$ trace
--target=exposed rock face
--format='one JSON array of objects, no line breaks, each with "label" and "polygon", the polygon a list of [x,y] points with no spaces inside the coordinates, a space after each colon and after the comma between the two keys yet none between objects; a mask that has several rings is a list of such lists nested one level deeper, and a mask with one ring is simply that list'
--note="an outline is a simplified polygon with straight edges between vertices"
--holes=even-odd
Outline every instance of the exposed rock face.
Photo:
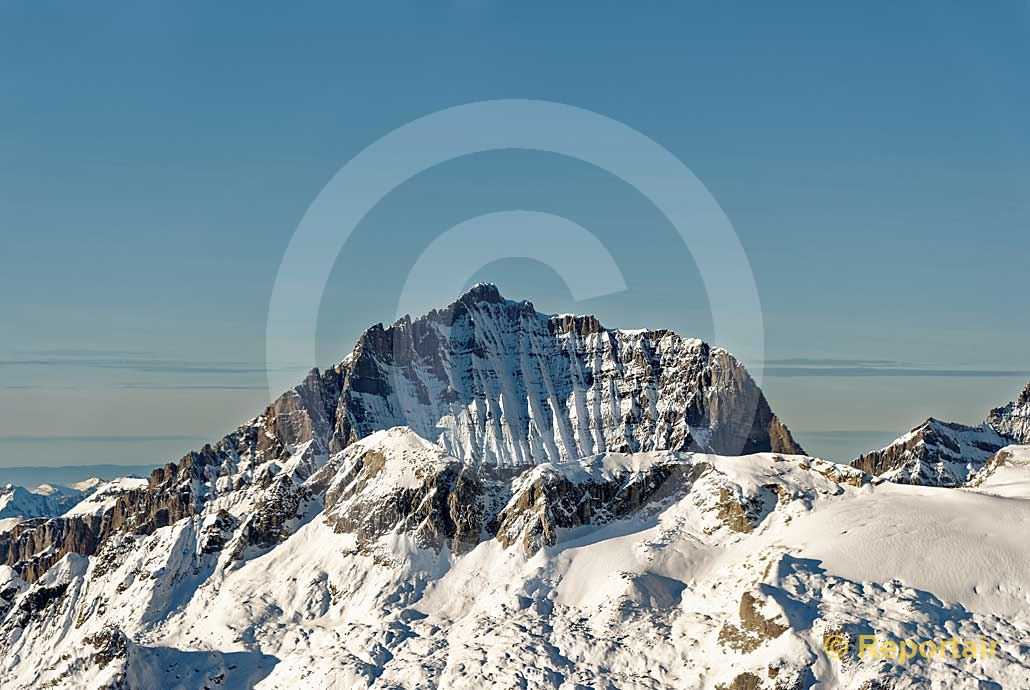
[{"label": "exposed rock face", "polygon": [[101,670],[118,659],[125,659],[128,655],[130,642],[123,632],[116,627],[107,627],[83,640],[94,649],[93,661]]},{"label": "exposed rock face", "polygon": [[717,690],[761,690],[762,686],[762,681],[760,677],[750,672],[747,672],[737,675],[729,685],[719,685]]},{"label": "exposed rock face", "polygon": [[864,455],[851,463],[854,467],[897,483],[952,487],[961,485],[983,466],[993,454],[1011,442],[987,424],[976,427],[930,419],[883,449]]},{"label": "exposed rock face", "polygon": [[771,451],[800,454],[801,450],[769,408],[767,401],[743,367],[723,350],[664,331],[623,331],[606,329],[593,317],[549,316],[536,312],[530,303],[504,300],[493,286],[480,285],[447,308],[414,320],[406,317],[389,328],[375,326],[363,335],[352,356],[333,372],[342,390],[329,449],[336,450],[376,430],[402,425],[439,444],[462,461],[497,466],[527,466],[547,461],[558,462],[603,452],[634,452],[654,450],[702,450],[731,454]]},{"label": "exposed rock face", "polygon": [[439,550],[448,544],[457,554],[468,551],[480,542],[484,525],[485,497],[483,481],[474,468],[468,467],[404,427],[375,434],[345,451],[329,465],[337,474],[325,494],[325,520],[335,531],[355,534],[359,550],[368,550],[380,537],[395,531],[409,533],[420,547]]},{"label": "exposed rock face", "polygon": [[741,597],[739,609],[739,625],[729,623],[721,629],[718,640],[725,646],[746,654],[753,651],[763,644],[781,635],[789,629],[789,624],[783,613],[778,611],[767,614],[761,610],[765,599],[759,594],[751,591],[745,591]]},{"label": "exposed rock face", "polygon": [[239,522],[234,516],[225,510],[219,510],[205,522],[201,537],[200,545],[202,553],[209,554],[222,550],[233,534]]},{"label": "exposed rock face", "polygon": [[1030,385],[1029,383],[1016,400],[1002,407],[992,409],[987,418],[986,423],[1001,434],[1011,439],[1014,443],[1023,444],[1030,444]]},{"label": "exposed rock face", "polygon": [[109,518],[100,516],[85,516],[71,519],[58,518],[50,519],[43,518],[21,522],[0,538],[0,564],[13,567],[28,583],[35,581],[66,554],[71,553],[90,555],[95,552],[101,537],[106,532]]},{"label": "exposed rock face", "polygon": [[570,467],[547,464],[536,467],[522,475],[512,485],[512,498],[496,518],[496,527],[492,530],[505,548],[519,542],[528,557],[544,546],[556,544],[558,530],[588,525],[598,525],[635,513],[650,503],[681,496],[709,466],[702,462],[693,464],[668,455],[642,464],[620,464],[619,456],[585,460]]},{"label": "exposed rock face", "polygon": [[744,496],[734,487],[729,488],[725,487],[720,488],[717,515],[723,525],[736,532],[743,533],[750,533],[770,511],[774,509],[778,501],[778,495],[773,486],[762,487],[756,495]]}]

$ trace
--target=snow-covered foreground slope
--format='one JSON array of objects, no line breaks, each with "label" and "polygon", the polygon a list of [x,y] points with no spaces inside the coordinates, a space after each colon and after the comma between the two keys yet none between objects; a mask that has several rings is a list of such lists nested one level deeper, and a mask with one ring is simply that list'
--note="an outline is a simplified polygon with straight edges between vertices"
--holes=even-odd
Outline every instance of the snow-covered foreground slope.
[{"label": "snow-covered foreground slope", "polygon": [[[948,489],[873,482],[861,471],[805,457],[764,454],[736,457],[667,452],[599,455],[568,463],[547,463],[517,474],[467,465],[405,429],[379,432],[320,462],[303,447],[281,465],[281,481],[215,496],[203,510],[146,535],[115,534],[93,558],[69,554],[29,587],[10,568],[0,570],[0,686],[7,688],[344,688],[735,688],[1030,688],[1030,554],[1025,537],[1030,526],[1030,467],[1010,459],[975,489]],[[989,639],[999,643],[994,659],[861,659],[855,649],[865,633],[898,640]],[[842,659],[826,654],[824,640],[849,639],[853,648]]]},{"label": "snow-covered foreground slope", "polygon": [[1030,446],[1022,445],[1013,445],[1000,450],[969,483],[970,487],[983,492],[1005,497],[1030,499],[1030,485],[1026,481],[1026,476],[1030,471]]}]

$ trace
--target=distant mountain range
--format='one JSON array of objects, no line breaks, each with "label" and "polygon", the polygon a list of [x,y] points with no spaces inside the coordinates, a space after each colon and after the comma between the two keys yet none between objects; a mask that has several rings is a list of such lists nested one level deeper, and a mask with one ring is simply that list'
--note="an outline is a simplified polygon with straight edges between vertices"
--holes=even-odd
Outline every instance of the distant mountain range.
[{"label": "distant mountain range", "polygon": [[[61,500],[11,487],[9,504],[32,507],[0,531],[0,687],[7,688],[366,688],[426,690],[438,688],[796,690],[815,688],[1030,687],[1030,664],[1021,651],[1029,634],[1030,553],[1020,526],[1030,525],[1030,446],[1024,446],[1029,391],[976,428],[930,420],[883,450],[844,466],[806,456],[743,366],[726,351],[670,332],[606,329],[594,317],[539,314],[529,302],[505,300],[493,285],[478,285],[447,308],[368,329],[340,365],[312,373],[257,416],[220,440],[140,478],[89,483]],[[997,640],[1001,657],[952,663],[915,657],[904,666],[827,654],[827,639],[855,645],[870,630],[896,638]]]},{"label": "distant mountain range", "polygon": [[66,487],[96,478],[109,479],[125,476],[147,477],[162,462],[156,459],[153,463],[141,465],[97,464],[54,466],[32,466],[0,467],[0,486],[10,485],[29,486],[38,485],[44,477],[45,484]]}]

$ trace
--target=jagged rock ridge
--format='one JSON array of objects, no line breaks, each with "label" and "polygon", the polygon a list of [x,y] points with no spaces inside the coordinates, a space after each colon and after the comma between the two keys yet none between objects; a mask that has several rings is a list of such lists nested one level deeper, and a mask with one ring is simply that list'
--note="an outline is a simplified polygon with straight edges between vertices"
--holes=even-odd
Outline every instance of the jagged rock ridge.
[{"label": "jagged rock ridge", "polygon": [[987,424],[1003,435],[1020,444],[1030,444],[1030,382],[1016,400],[1002,407],[992,409],[987,418]]}]

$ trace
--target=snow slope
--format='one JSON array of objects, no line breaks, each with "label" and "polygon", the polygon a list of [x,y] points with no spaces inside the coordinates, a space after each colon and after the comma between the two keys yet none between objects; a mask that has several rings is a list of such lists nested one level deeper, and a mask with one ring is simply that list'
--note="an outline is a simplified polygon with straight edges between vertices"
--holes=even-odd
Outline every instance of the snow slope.
[{"label": "snow slope", "polygon": [[1030,499],[1030,493],[1025,478],[1030,469],[1030,445],[1013,445],[1000,450],[969,483],[969,487],[982,492],[1004,497]]},{"label": "snow slope", "polygon": [[[620,688],[1030,688],[1026,643],[1030,630],[1030,556],[1025,541],[1030,515],[1030,475],[1026,463],[1003,464],[1007,496],[995,494],[996,482],[962,490],[871,482],[862,472],[811,458],[771,454],[731,457],[686,453],[603,454],[574,462],[542,465],[513,477],[480,474],[479,492],[460,493],[453,470],[468,466],[403,428],[378,433],[331,457],[297,486],[289,533],[267,548],[236,549],[246,519],[266,497],[220,496],[200,514],[142,536],[121,535],[90,559],[70,554],[30,587],[8,574],[17,593],[0,629],[0,683],[6,688],[205,688]],[[995,659],[890,661],[828,656],[823,636],[868,634],[925,639],[988,637],[1000,643]],[[454,538],[422,539],[447,525],[479,524],[452,512],[455,507],[481,511],[523,535],[506,543],[501,529],[457,555]],[[553,527],[553,542],[545,538],[526,540],[541,523]],[[358,520],[339,522],[357,497],[363,499]]]}]

